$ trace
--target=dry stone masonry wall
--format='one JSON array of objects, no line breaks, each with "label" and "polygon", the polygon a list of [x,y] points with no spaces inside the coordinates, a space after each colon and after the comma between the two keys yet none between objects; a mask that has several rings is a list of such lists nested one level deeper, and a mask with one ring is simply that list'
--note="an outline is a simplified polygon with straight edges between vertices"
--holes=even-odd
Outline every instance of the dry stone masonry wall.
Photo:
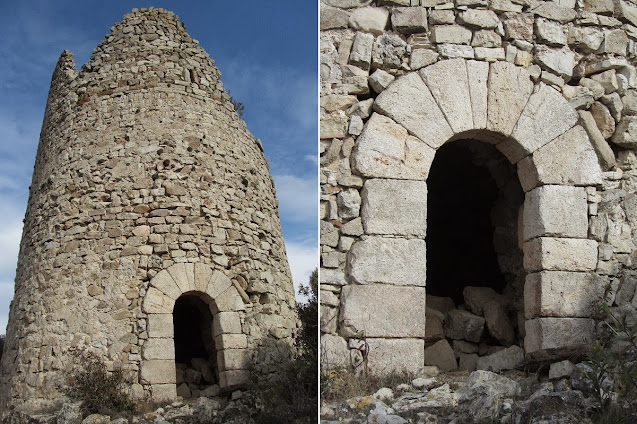
[{"label": "dry stone masonry wall", "polygon": [[[77,72],[71,52],[63,52],[54,71],[32,180],[2,366],[0,386],[0,409],[10,406],[27,410],[41,408],[59,399],[65,375],[72,370],[71,349],[90,350],[104,358],[108,367],[123,367],[134,396],[163,400],[207,389],[212,392],[246,385],[251,371],[267,373],[279,353],[284,353],[297,323],[293,287],[283,243],[274,188],[260,142],[250,134],[224,90],[218,69],[205,51],[184,30],[178,18],[168,11],[150,8],[127,13],[95,49],[89,62]],[[174,303],[185,295],[202,308],[202,335],[210,356],[192,358],[192,363],[176,365],[173,323]]]},{"label": "dry stone masonry wall", "polygon": [[[405,370],[416,372],[431,364],[443,369],[510,369],[536,361],[554,361],[586,351],[595,334],[594,312],[604,300],[617,315],[637,319],[637,153],[637,71],[637,2],[626,0],[321,0],[320,84],[321,92],[321,317],[323,367],[364,365],[374,373]],[[452,203],[432,211],[433,195],[447,197],[472,195],[450,190],[459,175],[465,176],[460,154],[472,156],[470,166],[487,170],[490,177],[480,181],[497,188],[488,212],[492,232],[489,249],[494,249],[502,285],[468,279],[451,294],[436,295],[440,285],[450,285],[455,268],[474,271],[467,246],[476,237],[471,227],[478,204],[463,207],[471,211],[444,228],[431,228],[433,215],[459,216]],[[431,245],[435,232],[451,235],[469,220],[464,241],[452,245],[451,261],[436,275],[440,245]],[[434,191],[434,168],[444,171]]]}]

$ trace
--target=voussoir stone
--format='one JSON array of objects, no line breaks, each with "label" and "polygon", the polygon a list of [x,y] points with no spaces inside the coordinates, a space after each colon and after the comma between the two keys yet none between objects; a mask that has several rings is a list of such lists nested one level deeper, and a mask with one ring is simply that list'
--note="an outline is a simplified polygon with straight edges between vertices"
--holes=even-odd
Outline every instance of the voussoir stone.
[{"label": "voussoir stone", "polygon": [[[470,97],[469,86],[466,63],[464,59],[453,59],[441,61],[421,70],[420,74],[431,93],[436,100],[438,105],[445,115],[454,132],[457,133],[470,130],[475,128],[473,122],[471,102],[467,101]],[[453,81],[452,85],[448,81]]]},{"label": "voussoir stone", "polygon": [[433,148],[439,147],[453,136],[453,131],[447,122],[431,93],[418,73],[414,72],[405,75],[397,79],[377,97],[374,107],[376,111],[388,116]]},{"label": "voussoir stone", "polygon": [[352,168],[364,176],[371,177],[419,180],[426,180],[435,152],[431,147],[413,136],[408,135],[407,130],[389,118],[381,114],[373,113],[365,125],[361,134],[358,138],[351,157]]},{"label": "voussoir stone", "polygon": [[533,83],[531,80],[529,72],[525,69],[506,62],[495,62],[490,65],[490,70],[488,80],[488,100],[487,129],[501,134],[508,137],[512,132],[533,90]]},{"label": "voussoir stone", "polygon": [[386,375],[395,372],[399,373],[404,372],[412,374],[420,374],[424,365],[424,341],[419,339],[394,339],[368,338],[367,343],[369,347],[368,361],[367,365],[371,374],[376,375]]},{"label": "voussoir stone", "polygon": [[371,236],[353,243],[348,254],[349,275],[352,280],[359,284],[380,283],[398,285],[424,286],[426,277],[426,248],[425,241],[420,239],[414,239],[388,238],[376,236]]},{"label": "voussoir stone", "polygon": [[466,62],[471,104],[473,119],[473,125],[474,129],[483,129],[487,127],[488,87],[489,64],[487,62],[470,60]]},{"label": "voussoir stone", "polygon": [[384,179],[370,179],[365,182],[362,193],[362,202],[361,217],[366,234],[388,234],[425,236],[426,232],[427,190],[427,182],[419,181]]},{"label": "voussoir stone", "polygon": [[[402,337],[425,338],[425,313],[414,314],[414,311],[425,311],[425,287],[411,287],[374,284],[372,285],[352,285],[343,287],[341,295],[341,332],[344,337],[363,334],[367,337]],[[374,305],[371,310],[370,305]]]},{"label": "voussoir stone", "polygon": [[597,263],[597,242],[593,240],[581,239],[538,237],[523,244],[524,258],[524,267],[527,272],[532,272],[545,270],[570,271],[592,271],[596,269]]},{"label": "voussoir stone", "polygon": [[604,295],[605,288],[601,280],[593,274],[584,272],[546,271],[537,273],[527,274],[524,292],[525,312],[526,318],[543,317],[590,317],[595,313],[600,302]]},{"label": "voussoir stone", "polygon": [[576,238],[586,238],[588,233],[588,207],[586,191],[584,187],[578,187],[555,185],[544,185],[527,192],[524,206],[523,217],[525,225],[523,227],[523,236],[525,241],[533,238],[542,236]]}]

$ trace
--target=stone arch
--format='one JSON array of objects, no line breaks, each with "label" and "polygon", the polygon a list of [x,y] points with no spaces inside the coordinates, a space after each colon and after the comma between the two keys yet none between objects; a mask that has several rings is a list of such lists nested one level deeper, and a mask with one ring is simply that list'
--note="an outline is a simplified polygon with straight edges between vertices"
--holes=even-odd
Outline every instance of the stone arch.
[{"label": "stone arch", "polygon": [[[352,169],[364,177],[361,214],[364,234],[350,247],[346,269],[351,284],[343,287],[341,298],[341,334],[348,338],[364,332],[370,346],[369,361],[372,368],[375,362],[394,369],[407,368],[419,362],[412,352],[422,352],[426,335],[424,314],[414,315],[413,310],[425,310],[426,283],[425,246],[428,172],[437,149],[447,142],[462,139],[473,139],[493,144],[516,167],[525,195],[522,224],[524,267],[528,274],[525,285],[525,351],[530,357],[538,359],[569,355],[590,344],[594,325],[591,319],[593,294],[599,292],[593,273],[597,263],[597,242],[588,239],[588,217],[587,188],[601,184],[601,171],[596,153],[578,119],[578,114],[557,90],[541,82],[534,84],[527,69],[505,62],[491,63],[451,58],[404,75],[392,82],[375,100],[372,114],[357,140],[351,159]],[[400,363],[387,363],[389,352]]]},{"label": "stone arch", "polygon": [[179,263],[161,271],[152,278],[143,301],[143,312],[147,314],[147,326],[148,338],[142,349],[142,357],[140,375],[142,385],[150,388],[154,401],[171,400],[176,398],[176,378],[173,325],[173,311],[176,300],[184,294],[195,294],[207,304],[213,317],[212,329],[217,353],[217,367],[219,374],[219,385],[224,390],[245,386],[249,380],[249,353],[247,349],[247,337],[242,329],[241,318],[245,310],[244,300],[234,283],[222,272],[202,263]]}]

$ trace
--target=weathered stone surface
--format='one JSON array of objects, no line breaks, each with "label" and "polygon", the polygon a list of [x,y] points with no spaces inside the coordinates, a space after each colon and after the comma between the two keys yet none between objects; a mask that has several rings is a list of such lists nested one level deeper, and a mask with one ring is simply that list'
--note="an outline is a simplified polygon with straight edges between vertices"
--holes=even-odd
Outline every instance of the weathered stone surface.
[{"label": "weathered stone surface", "polygon": [[353,11],[349,19],[349,24],[352,28],[363,31],[380,35],[388,24],[389,13],[386,9],[373,7],[362,7],[364,8],[359,8]]},{"label": "weathered stone surface", "polygon": [[534,30],[533,26],[534,22],[534,18],[532,14],[513,14],[505,19],[504,18],[503,24],[507,38],[522,40],[528,42],[533,41],[533,36]]},{"label": "weathered stone surface", "polygon": [[471,43],[471,47],[484,47],[488,48],[501,47],[502,43],[501,36],[494,31],[490,30],[479,30],[474,33]]},{"label": "weathered stone surface", "polygon": [[468,286],[463,289],[463,294],[464,304],[468,307],[470,311],[479,316],[483,316],[485,311],[485,305],[492,300],[498,300],[502,303],[506,303],[506,299],[490,287],[478,287]]},{"label": "weathered stone surface", "polygon": [[171,313],[159,314],[148,314],[147,321],[147,329],[149,337],[154,338],[173,338],[173,315],[171,311]]},{"label": "weathered stone surface", "polygon": [[524,346],[526,353],[533,358],[540,359],[548,357],[559,358],[566,358],[574,354],[579,353],[579,354],[588,352],[593,343],[595,324],[592,319],[584,318],[538,318],[525,321],[525,327],[526,333]]},{"label": "weathered stone surface", "polygon": [[435,296],[428,294],[426,299],[428,308],[432,308],[437,310],[444,314],[456,307],[452,298],[448,297],[443,297]]},{"label": "weathered stone surface", "polygon": [[515,345],[487,356],[480,357],[475,365],[478,370],[483,370],[497,372],[504,370],[512,370],[521,367],[524,363],[524,350],[520,347]]},{"label": "weathered stone surface", "polygon": [[523,236],[525,241],[537,237],[547,237],[586,238],[588,233],[588,208],[586,190],[582,187],[576,187],[556,185],[544,185],[527,192],[524,207],[524,221]]},{"label": "weathered stone surface", "polygon": [[568,45],[585,53],[591,53],[597,50],[604,39],[604,33],[594,28],[578,27],[572,26],[574,27],[569,27],[568,34]]},{"label": "weathered stone surface", "polygon": [[537,15],[562,23],[566,23],[571,21],[575,19],[576,13],[574,9],[558,5],[557,3],[551,2],[543,2],[537,6],[532,9],[532,12]]},{"label": "weathered stone surface", "polygon": [[594,101],[594,97],[592,91],[585,87],[581,86],[576,86],[564,85],[562,88],[562,94],[569,102],[571,106],[575,109],[587,109]]},{"label": "weathered stone surface", "polygon": [[425,313],[426,317],[425,339],[425,343],[429,344],[445,338],[444,332],[443,325],[445,317],[445,314],[439,311],[428,306]]},{"label": "weathered stone surface", "polygon": [[616,162],[614,154],[612,150],[599,130],[591,113],[587,111],[579,111],[580,122],[587,133],[592,146],[595,150],[601,166],[603,170],[608,170],[615,166]]},{"label": "weathered stone surface", "polygon": [[390,85],[394,81],[395,77],[392,75],[381,69],[377,69],[368,79],[369,84],[376,93],[380,93]]},{"label": "weathered stone surface", "polygon": [[619,88],[617,82],[617,74],[615,69],[610,69],[603,72],[596,74],[590,76],[590,79],[600,84],[604,89],[605,94],[609,94],[616,91]]},{"label": "weathered stone surface", "polygon": [[435,43],[466,44],[470,43],[472,36],[471,31],[459,25],[438,25],[432,27],[432,38]]},{"label": "weathered stone surface", "polygon": [[590,111],[602,135],[605,139],[609,139],[613,134],[615,130],[615,121],[611,115],[607,107],[600,102],[595,102],[590,106]]},{"label": "weathered stone surface", "polygon": [[527,272],[532,272],[545,270],[564,271],[590,271],[595,270],[597,263],[597,242],[592,240],[559,238],[539,237],[526,242],[523,247],[524,253],[524,267]]},{"label": "weathered stone surface", "polygon": [[540,148],[531,155],[518,162],[518,174],[523,190],[528,191],[542,184],[572,185],[583,186],[600,184],[602,179],[598,159],[585,131],[581,126],[576,126]]},{"label": "weathered stone surface", "polygon": [[515,341],[515,332],[512,321],[509,314],[509,306],[508,302],[504,302],[499,299],[493,299],[486,303],[484,310],[484,317],[489,334],[501,344],[504,346],[511,346]]},{"label": "weathered stone surface", "polygon": [[391,20],[393,28],[398,32],[408,34],[421,32],[425,32],[428,30],[427,13],[425,8],[413,7],[405,7],[403,8],[393,8],[392,13]]},{"label": "weathered stone surface", "polygon": [[423,181],[417,181],[382,179],[370,179],[365,182],[362,193],[362,206],[361,215],[364,229],[366,234],[392,234],[424,237],[426,233],[427,189],[427,184]]},{"label": "weathered stone surface", "polygon": [[626,148],[633,149],[637,148],[637,116],[623,116],[621,120],[617,126],[614,134],[612,138],[613,143]]},{"label": "weathered stone surface", "polygon": [[605,288],[601,281],[594,274],[582,272],[544,271],[537,273],[527,274],[526,279],[524,296],[525,306],[525,314],[526,318],[543,317],[592,317],[604,296]]},{"label": "weathered stone surface", "polygon": [[356,103],[358,102],[356,96],[349,95],[345,95],[329,94],[330,95],[321,96],[320,103],[321,107],[328,112],[333,112],[339,110],[346,110]]},{"label": "weathered stone surface", "polygon": [[453,350],[447,341],[444,339],[435,343],[435,344],[424,349],[424,364],[427,365],[437,366],[441,371],[446,372],[456,370],[458,366],[455,357]]},{"label": "weathered stone surface", "polygon": [[428,49],[412,49],[409,66],[412,70],[416,70],[434,63],[437,61],[439,56],[438,53]]},{"label": "weathered stone surface", "polygon": [[563,26],[559,23],[539,18],[536,20],[535,25],[536,33],[540,40],[550,45],[562,46],[567,44],[567,37]]},{"label": "weathered stone surface", "polygon": [[326,118],[321,120],[320,127],[320,138],[323,139],[340,138],[344,138],[347,134],[348,121],[347,117],[343,116],[333,116],[330,118]]},{"label": "weathered stone surface", "polygon": [[142,362],[141,369],[141,376],[142,384],[174,384],[176,381],[175,365],[174,358],[170,360],[147,360]]},{"label": "weathered stone surface", "polygon": [[[474,128],[472,116],[471,103],[466,101],[470,97],[467,71],[465,60],[461,59],[453,59],[439,62],[420,71],[422,78],[442,111],[446,117],[453,131],[457,133],[470,130]],[[449,83],[450,79],[454,81],[453,85]]]},{"label": "weathered stone surface", "polygon": [[368,365],[369,372],[375,375],[385,375],[395,372],[400,373],[404,371],[415,375],[419,374],[422,370],[424,362],[424,344],[423,340],[413,339],[384,339],[368,338],[367,342],[369,346]]},{"label": "weathered stone surface", "polygon": [[429,13],[429,20],[432,25],[451,24],[455,23],[455,14],[453,10],[431,10]]},{"label": "weathered stone surface", "polygon": [[479,342],[483,332],[485,322],[484,318],[463,310],[455,309],[448,312],[446,316],[444,327],[446,337],[448,338],[457,340],[462,339],[475,342]]},{"label": "weathered stone surface", "polygon": [[358,32],[354,39],[349,57],[349,63],[364,70],[369,70],[370,66],[374,39],[374,35],[369,33]]},{"label": "weathered stone surface", "polygon": [[358,137],[356,146],[352,154],[352,168],[367,177],[393,178],[401,179],[426,180],[435,152],[432,148],[414,137],[410,136],[404,128],[385,116],[374,113],[368,121],[363,130],[362,134]]},{"label": "weathered stone surface", "polygon": [[487,126],[488,88],[487,83],[489,71],[489,65],[484,62],[470,60],[466,62],[469,88],[474,129],[483,129]]},{"label": "weathered stone surface", "polygon": [[[425,338],[425,313],[414,314],[414,311],[425,311],[425,287],[412,287],[371,284],[362,286],[358,285],[343,286],[341,297],[341,331],[343,336],[355,336],[362,332],[368,337],[398,337]],[[373,310],[370,310],[370,305],[374,305]]]},{"label": "weathered stone surface", "polygon": [[578,119],[577,113],[561,95],[558,91],[541,82],[536,92],[531,95],[511,135],[511,139],[499,144],[498,149],[512,162],[516,162],[562,134],[575,125]]},{"label": "weathered stone surface", "polygon": [[471,26],[481,28],[492,29],[497,28],[500,22],[495,12],[488,10],[470,9],[460,14],[460,21],[465,24]]},{"label": "weathered stone surface", "polygon": [[347,189],[340,192],[337,197],[338,212],[340,217],[344,219],[350,219],[359,216],[359,213],[361,205],[361,198],[360,194],[358,190],[351,188],[353,189]]},{"label": "weathered stone surface", "polygon": [[399,67],[407,56],[408,50],[406,42],[396,34],[388,34],[386,33],[376,38],[374,42],[372,56],[372,68],[390,69]]},{"label": "weathered stone surface", "polygon": [[347,28],[349,19],[349,13],[346,11],[339,8],[336,8],[325,5],[322,5],[320,9],[320,29],[323,30],[338,28]]},{"label": "weathered stone surface", "polygon": [[152,359],[166,359],[173,360],[175,356],[174,349],[174,342],[173,338],[151,338],[146,341],[142,349],[142,358],[147,360]]},{"label": "weathered stone surface", "polygon": [[568,82],[571,78],[573,73],[575,54],[565,47],[564,49],[558,50],[544,49],[536,55],[537,62],[542,68],[550,71],[564,78],[564,80]]},{"label": "weathered stone surface", "polygon": [[575,364],[568,360],[558,362],[550,364],[549,374],[549,378],[552,380],[560,378],[569,377],[575,370]]},{"label": "weathered stone surface", "polygon": [[519,384],[515,381],[504,376],[485,370],[478,370],[471,373],[467,382],[467,387],[472,387],[478,385],[487,385],[493,388],[497,392],[505,396],[510,397],[519,396],[521,391]]},{"label": "weathered stone surface", "polygon": [[504,48],[494,48],[476,47],[474,50],[475,54],[475,58],[479,60],[483,60],[489,62],[493,62],[505,59],[505,52]]},{"label": "weathered stone surface", "polygon": [[604,40],[601,44],[598,51],[604,53],[617,54],[625,57],[627,49],[629,40],[627,35],[625,31],[620,29],[612,30],[605,32],[604,36]]},{"label": "weathered stone surface", "polygon": [[349,273],[350,278],[359,284],[380,283],[400,285],[424,286],[426,276],[425,267],[426,257],[424,240],[416,239],[409,239],[388,238],[376,236],[370,237],[353,243],[348,255]]},{"label": "weathered stone surface", "polygon": [[533,89],[533,84],[530,78],[528,71],[505,62],[494,62],[490,67],[488,85],[489,89],[488,98],[487,129],[501,134],[508,137],[512,132],[530,96]]},{"label": "weathered stone surface", "polygon": [[215,337],[222,334],[241,334],[241,322],[239,314],[236,312],[221,312],[215,315],[215,319],[213,321],[213,334]]},{"label": "weathered stone surface", "polygon": [[474,49],[470,46],[463,45],[457,44],[450,44],[441,44],[438,46],[438,50],[441,56],[445,58],[456,58],[473,59],[475,58]]},{"label": "weathered stone surface", "polygon": [[430,146],[436,148],[442,145],[453,135],[453,131],[447,122],[429,90],[421,78],[417,73],[410,73],[399,78],[378,96],[374,105],[375,110],[393,119]]}]

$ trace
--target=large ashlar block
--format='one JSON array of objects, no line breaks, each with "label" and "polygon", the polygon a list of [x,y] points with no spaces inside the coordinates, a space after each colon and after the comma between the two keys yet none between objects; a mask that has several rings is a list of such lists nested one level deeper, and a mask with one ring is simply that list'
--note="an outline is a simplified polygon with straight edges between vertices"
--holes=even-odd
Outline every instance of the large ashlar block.
[{"label": "large ashlar block", "polygon": [[341,331],[343,336],[352,337],[362,333],[367,337],[402,337],[425,338],[425,303],[426,295],[424,287],[403,287],[383,285],[352,285],[343,287],[341,297]]},{"label": "large ashlar block", "polygon": [[429,90],[418,73],[414,72],[405,75],[397,79],[375,99],[374,109],[378,112],[388,116],[433,148],[438,148],[454,135],[452,130]]},{"label": "large ashlar block", "polygon": [[171,360],[146,360],[141,362],[141,380],[142,384],[176,384],[176,372],[174,359]]},{"label": "large ashlar block", "polygon": [[148,334],[150,338],[171,338],[174,336],[173,317],[173,313],[168,313],[160,314],[152,313],[148,314],[147,321],[147,326]]},{"label": "large ashlar block", "polygon": [[471,107],[470,94],[466,63],[464,59],[452,59],[438,62],[420,70],[420,74],[440,108],[443,112],[454,132],[458,133],[475,129]]},{"label": "large ashlar block", "polygon": [[246,349],[226,349],[217,352],[217,362],[222,370],[242,370],[249,369],[250,365],[251,358],[250,356],[251,352]]},{"label": "large ashlar block", "polygon": [[518,174],[523,190],[528,191],[540,185],[547,184],[585,186],[600,185],[602,180],[601,171],[597,156],[585,130],[581,126],[577,125],[537,150],[531,155],[518,162]]},{"label": "large ashlar block", "polygon": [[527,70],[504,61],[499,61],[491,64],[488,81],[488,98],[487,129],[501,134],[508,137],[512,132],[533,90],[533,83]]},{"label": "large ashlar block", "polygon": [[436,151],[415,137],[409,135],[406,129],[384,115],[373,113],[363,129],[351,157],[352,167],[362,175],[368,177],[391,178],[417,180],[426,180],[432,162]]},{"label": "large ashlar block", "polygon": [[563,96],[556,90],[547,85],[540,83],[536,90],[530,97],[509,139],[499,144],[498,149],[513,163],[517,162],[570,129],[577,123],[578,117],[577,113]]},{"label": "large ashlar block", "polygon": [[591,317],[596,311],[599,304],[603,301],[605,289],[603,282],[592,273],[556,271],[543,271],[538,273],[527,274],[526,279],[524,293],[525,312],[526,318],[543,317]]},{"label": "large ashlar block", "polygon": [[220,312],[214,316],[213,323],[213,333],[215,337],[216,337],[222,334],[242,334],[240,317],[237,312]]},{"label": "large ashlar block", "polygon": [[550,359],[554,361],[559,359],[568,357],[575,354],[580,354],[588,352],[593,343],[594,337],[595,323],[593,319],[585,318],[538,318],[525,321],[525,326],[526,334],[524,342],[525,351],[530,358],[538,360],[545,359]]},{"label": "large ashlar block", "polygon": [[421,373],[424,366],[424,341],[420,339],[394,339],[368,338],[367,341],[369,347],[368,362],[368,368],[370,372],[375,375],[387,375],[394,372],[407,372],[415,375]]},{"label": "large ashlar block", "polygon": [[176,386],[175,384],[154,384],[151,389],[151,398],[153,402],[159,402],[157,403],[165,402],[169,402],[173,401],[177,399]]},{"label": "large ashlar block", "polygon": [[167,270],[162,270],[158,273],[152,278],[150,284],[154,287],[161,291],[166,295],[176,300],[182,293],[181,289],[177,285],[170,274]]},{"label": "large ashlar block", "polygon": [[151,338],[147,340],[142,348],[142,357],[146,360],[159,359],[174,360],[175,354],[174,340],[171,338]]},{"label": "large ashlar block", "polygon": [[244,349],[248,347],[247,338],[246,334],[224,334],[222,333],[215,337],[215,347],[218,349]]},{"label": "large ashlar block", "polygon": [[223,389],[232,389],[244,387],[250,382],[250,371],[246,370],[227,370],[219,373],[220,385]]},{"label": "large ashlar block", "polygon": [[544,185],[536,188],[526,193],[523,214],[523,236],[525,241],[537,237],[549,236],[553,237],[586,238],[588,231],[588,212],[587,195],[584,187],[552,185]]},{"label": "large ashlar block", "polygon": [[584,239],[552,238],[546,237],[539,237],[526,242],[523,247],[524,257],[524,267],[527,272],[536,272],[544,270],[567,271],[592,271],[596,269],[597,260],[598,254],[596,241]]},{"label": "large ashlar block", "polygon": [[426,228],[427,183],[423,181],[395,180],[387,179],[372,179],[365,182],[362,192],[362,206],[361,213],[362,221],[366,234],[388,234],[426,236]]},{"label": "large ashlar block", "polygon": [[417,239],[388,238],[376,236],[370,236],[362,240],[356,242],[352,245],[348,254],[349,275],[352,280],[359,284],[380,283],[395,285],[403,285],[424,286],[426,278],[426,244],[424,240]]},{"label": "large ashlar block", "polygon": [[470,60],[466,62],[472,112],[473,118],[474,130],[485,129],[487,125],[488,91],[488,84],[489,66],[488,62]]}]

